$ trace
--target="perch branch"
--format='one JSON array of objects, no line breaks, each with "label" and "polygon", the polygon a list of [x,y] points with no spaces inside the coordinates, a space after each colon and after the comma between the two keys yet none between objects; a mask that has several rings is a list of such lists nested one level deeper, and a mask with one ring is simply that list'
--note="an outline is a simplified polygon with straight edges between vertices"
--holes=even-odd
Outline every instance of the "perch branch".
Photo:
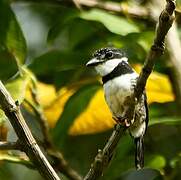
[{"label": "perch branch", "polygon": [[21,148],[27,155],[34,164],[44,179],[51,180],[58,180],[60,179],[54,170],[49,163],[39,147],[31,133],[31,132],[24,119],[21,113],[18,102],[14,102],[14,101],[9,93],[4,86],[0,80],[0,104],[2,109],[5,113],[13,127],[19,139],[19,142],[21,146]]},{"label": "perch branch", "polygon": [[[135,88],[134,93],[131,99],[130,105],[127,111],[125,116],[130,123],[132,119],[133,118],[135,105],[138,99],[138,102],[144,90],[147,80],[153,69],[156,60],[159,56],[163,54],[164,48],[164,43],[165,37],[168,31],[172,25],[174,19],[175,1],[173,0],[167,0],[167,3],[165,9],[161,12],[158,25],[156,29],[155,39],[153,44],[145,61],[145,63],[140,74]],[[122,126],[118,124],[112,134],[110,138],[104,148],[102,152],[100,149],[89,171],[85,177],[84,180],[92,180],[96,179],[102,175],[104,170],[108,165],[112,156],[114,150],[118,143],[122,133],[128,128]],[[114,144],[110,150],[111,151],[104,151],[111,145],[109,144]]]}]

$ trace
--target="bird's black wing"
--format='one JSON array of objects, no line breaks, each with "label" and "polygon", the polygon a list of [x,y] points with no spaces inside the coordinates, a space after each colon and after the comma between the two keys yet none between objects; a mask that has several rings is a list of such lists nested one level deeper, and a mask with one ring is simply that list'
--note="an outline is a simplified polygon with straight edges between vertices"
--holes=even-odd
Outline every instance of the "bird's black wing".
[{"label": "bird's black wing", "polygon": [[[148,125],[149,121],[149,112],[147,100],[147,96],[145,91],[143,92],[144,98],[144,102],[146,113],[146,120],[145,118],[146,126],[146,130],[147,130]],[[145,132],[146,132],[146,131],[145,131]]]}]

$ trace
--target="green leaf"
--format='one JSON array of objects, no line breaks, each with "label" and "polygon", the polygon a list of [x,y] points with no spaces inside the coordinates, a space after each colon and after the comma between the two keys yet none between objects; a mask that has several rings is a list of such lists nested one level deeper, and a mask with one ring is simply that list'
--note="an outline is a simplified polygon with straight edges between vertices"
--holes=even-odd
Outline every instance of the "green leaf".
[{"label": "green leaf", "polygon": [[181,153],[177,153],[179,154],[176,154],[176,156],[170,160],[170,165],[172,168],[176,168],[178,165],[180,161],[181,163]]},{"label": "green leaf", "polygon": [[96,84],[90,84],[85,86],[84,86],[77,91],[76,93],[71,96],[65,105],[64,110],[55,127],[52,132],[53,134],[54,141],[58,146],[62,141],[63,143],[64,139],[67,135],[67,133],[70,127],[74,120],[87,106],[92,97],[95,93],[100,87],[100,85]]},{"label": "green leaf", "polygon": [[76,17],[78,17],[78,11],[74,9],[70,9],[69,7],[69,10],[65,9],[65,7],[61,7],[61,18],[58,18],[54,25],[51,27],[48,33],[47,39],[48,43],[50,43],[51,44],[59,35],[64,29],[67,25],[71,24]]},{"label": "green leaf", "polygon": [[63,51],[53,50],[49,52],[48,52],[33,60],[33,63],[29,66],[30,68],[35,74],[40,75],[55,74],[53,73],[58,72],[66,70],[74,69],[82,67],[86,67],[84,66],[86,59],[84,58],[88,56],[83,52],[77,51],[76,52],[70,51]]},{"label": "green leaf", "polygon": [[22,73],[20,76],[20,73],[17,77],[13,78],[6,83],[6,85],[5,85],[7,89],[13,98],[15,102],[17,99],[20,104],[23,102],[23,101],[25,97],[26,90],[29,84],[30,86],[30,83],[36,83],[36,81],[37,81],[35,76],[27,67],[23,66],[21,68]]},{"label": "green leaf", "polygon": [[143,49],[147,52],[148,52],[150,48],[154,38],[154,32],[152,31],[145,31],[147,32],[143,32],[139,34],[139,38],[137,42],[138,44],[142,46]]},{"label": "green leaf", "polygon": [[6,87],[9,92],[15,101],[18,100],[19,103],[21,104],[25,97],[25,94],[27,86],[30,81],[30,77],[26,74],[25,75],[14,80],[6,84]]},{"label": "green leaf", "polygon": [[[85,75],[85,69],[81,68],[77,69],[75,69],[67,70],[55,73],[54,80],[53,84],[55,85],[57,89],[59,89],[64,86],[71,84],[78,81],[82,78],[82,75],[86,76]],[[66,75],[68,74],[69,76]]]},{"label": "green leaf", "polygon": [[17,20],[16,19],[15,15],[10,7],[8,3],[7,3],[3,0],[1,0],[0,3],[0,46],[1,48],[0,49],[7,52],[12,55],[15,59],[18,66],[19,67],[24,63],[26,55],[26,42],[21,29]]},{"label": "green leaf", "polygon": [[4,113],[4,111],[0,109],[0,126],[1,126],[6,122],[7,118]]},{"label": "green leaf", "polygon": [[1,50],[0,48],[0,68],[1,66],[0,73],[0,78],[2,81],[6,81],[10,78],[16,74],[17,70],[17,66],[15,58],[6,50]]},{"label": "green leaf", "polygon": [[[69,25],[69,33],[70,41],[69,39],[70,45],[71,47],[75,47],[80,44],[82,43],[80,42],[89,42],[88,38],[93,38],[94,36],[94,34],[97,30],[88,22],[79,18],[77,18],[73,20]],[[73,31],[71,30],[74,29]]]},{"label": "green leaf", "polygon": [[[29,70],[23,67],[22,68],[22,76],[18,77],[17,78],[10,81],[5,85],[8,91],[11,95],[15,102],[16,101],[18,100],[18,101],[20,105],[23,101],[25,97],[25,95],[26,89],[29,84],[30,83],[32,78],[32,74],[30,74]],[[7,119],[7,118],[2,110],[0,110],[0,125],[6,121]]]},{"label": "green leaf", "polygon": [[154,118],[150,120],[149,125],[150,126],[158,124],[174,125],[181,125],[181,118],[171,117],[163,117],[159,118]]},{"label": "green leaf", "polygon": [[24,158],[19,156],[5,153],[2,153],[1,151],[0,156],[0,161],[6,161],[12,163],[16,163],[24,165],[28,167],[29,168],[34,168],[33,164],[27,159]]},{"label": "green leaf", "polygon": [[83,11],[80,15],[80,17],[86,20],[98,21],[99,22],[103,24],[110,32],[121,35],[125,36],[126,35],[130,33],[137,32],[139,32],[139,30],[137,26],[132,22],[124,18],[120,17],[117,16],[109,13],[105,11],[96,9],[92,9],[94,10],[87,11]]},{"label": "green leaf", "polygon": [[150,167],[148,168],[160,169],[164,168],[166,164],[166,160],[163,156],[159,155],[152,155],[149,159],[149,160],[146,164],[146,166]]},{"label": "green leaf", "polygon": [[[65,40],[65,36],[67,36],[68,44],[67,43],[68,48],[72,49],[74,48],[83,42],[87,42],[90,41],[86,39],[93,37],[94,37],[94,33],[99,30],[97,30],[92,26],[90,22],[86,21],[75,16],[73,19],[73,17],[67,22],[62,24],[62,22],[61,22],[56,26],[51,28],[48,35],[48,41],[49,43],[53,42],[56,38],[64,38]],[[73,28],[73,32],[72,30]],[[85,30],[86,28],[86,32]]]}]

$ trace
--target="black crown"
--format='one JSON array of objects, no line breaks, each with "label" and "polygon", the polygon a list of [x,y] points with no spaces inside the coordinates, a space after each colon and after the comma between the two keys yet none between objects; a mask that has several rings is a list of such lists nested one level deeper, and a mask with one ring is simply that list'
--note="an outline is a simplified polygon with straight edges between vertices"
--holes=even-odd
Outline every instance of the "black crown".
[{"label": "black crown", "polygon": [[107,48],[102,48],[96,51],[93,55],[93,57],[99,58],[103,55],[105,55],[110,52],[112,52],[115,58],[121,58],[126,56],[125,52],[120,49],[111,47],[105,47]]}]

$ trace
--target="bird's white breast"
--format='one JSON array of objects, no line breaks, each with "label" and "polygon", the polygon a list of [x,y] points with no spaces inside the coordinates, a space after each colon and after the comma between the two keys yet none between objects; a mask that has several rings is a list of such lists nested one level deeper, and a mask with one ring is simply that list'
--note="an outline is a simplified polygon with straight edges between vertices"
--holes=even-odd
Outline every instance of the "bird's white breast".
[{"label": "bird's white breast", "polygon": [[105,96],[106,101],[110,109],[115,117],[121,117],[125,107],[124,108],[124,104],[125,98],[126,98],[132,94],[133,92],[134,86],[133,88],[134,82],[134,80],[136,84],[136,79],[138,76],[138,74],[134,72],[135,73],[129,74],[125,74],[108,81],[108,82],[105,83],[103,87],[104,88]]}]

